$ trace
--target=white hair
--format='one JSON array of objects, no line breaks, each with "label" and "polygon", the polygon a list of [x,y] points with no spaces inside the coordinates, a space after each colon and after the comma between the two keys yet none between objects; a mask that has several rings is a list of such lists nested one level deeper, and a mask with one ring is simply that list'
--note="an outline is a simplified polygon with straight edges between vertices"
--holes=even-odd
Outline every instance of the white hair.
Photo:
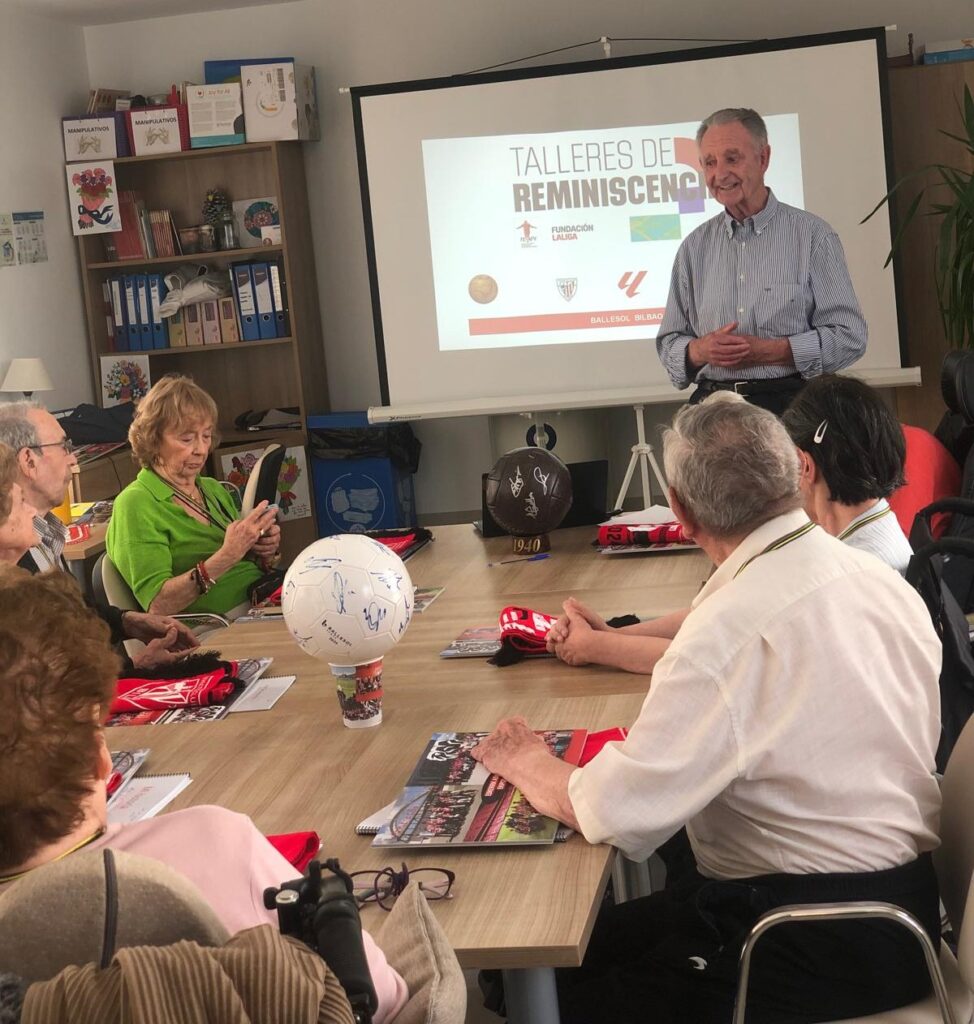
[{"label": "white hair", "polygon": [[743,536],[775,516],[802,506],[799,485],[799,460],[795,446],[780,420],[773,413],[750,404],[733,392],[717,392],[700,404],[683,406],[664,433],[663,449],[665,472],[670,486],[695,520],[712,535],[723,538]]},{"label": "white hair", "polygon": [[29,417],[30,410],[43,408],[38,402],[27,400],[20,400],[7,403],[0,403],[0,441],[18,452],[23,449],[37,446],[40,442],[40,437],[34,424]]},{"label": "white hair", "polygon": [[768,137],[766,125],[762,117],[754,110],[750,108],[724,108],[713,113],[702,121],[696,133],[696,141],[699,146],[706,131],[711,127],[735,123],[740,123],[748,131],[754,142],[757,149],[761,149],[768,144]]}]

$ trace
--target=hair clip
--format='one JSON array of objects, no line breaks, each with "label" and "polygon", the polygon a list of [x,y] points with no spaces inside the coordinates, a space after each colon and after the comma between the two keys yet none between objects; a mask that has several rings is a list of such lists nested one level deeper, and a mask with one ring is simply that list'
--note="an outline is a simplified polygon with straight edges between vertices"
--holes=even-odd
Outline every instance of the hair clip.
[{"label": "hair clip", "polygon": [[828,420],[824,419],[817,427],[813,437],[813,443],[820,444],[825,436],[828,426]]}]

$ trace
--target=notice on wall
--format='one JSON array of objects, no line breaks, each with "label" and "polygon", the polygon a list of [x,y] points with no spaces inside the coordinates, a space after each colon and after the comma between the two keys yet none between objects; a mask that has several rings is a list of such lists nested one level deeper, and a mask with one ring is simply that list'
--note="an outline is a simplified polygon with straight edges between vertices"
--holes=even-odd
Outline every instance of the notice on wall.
[{"label": "notice on wall", "polygon": [[0,213],[0,268],[13,266],[17,263],[12,214],[6,213]]},{"label": "notice on wall", "polygon": [[30,264],[48,261],[46,245],[43,211],[31,211],[27,212],[12,212],[14,240],[17,259],[20,264]]}]

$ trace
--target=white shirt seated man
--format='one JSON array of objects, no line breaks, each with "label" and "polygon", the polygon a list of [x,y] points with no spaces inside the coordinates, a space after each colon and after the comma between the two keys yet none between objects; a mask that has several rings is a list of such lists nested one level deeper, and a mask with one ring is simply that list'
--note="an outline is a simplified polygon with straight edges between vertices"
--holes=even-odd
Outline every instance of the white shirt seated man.
[{"label": "white shirt seated man", "polygon": [[[921,599],[892,569],[815,527],[801,509],[798,457],[789,436],[774,415],[725,393],[679,411],[665,437],[664,456],[672,509],[717,566],[654,672],[649,693],[626,741],[606,746],[585,768],[576,769],[553,758],[520,718],[502,722],[473,754],[520,788],[535,807],[580,830],[590,843],[610,842],[632,859],[643,859],[685,824],[699,870],[691,879],[652,896],[610,908],[598,922],[582,968],[560,976],[563,1024],[591,1020],[729,1022],[732,1012],[739,948],[748,928],[766,910],[783,904],[854,899],[884,899],[914,912],[935,941],[939,934],[938,898],[929,853],[936,845],[940,796],[933,772],[939,733],[940,644]],[[921,998],[929,988],[920,948],[911,934],[882,923],[856,922],[786,926],[765,936],[757,948],[748,1001],[748,1022],[830,1020],[879,1012]]]}]

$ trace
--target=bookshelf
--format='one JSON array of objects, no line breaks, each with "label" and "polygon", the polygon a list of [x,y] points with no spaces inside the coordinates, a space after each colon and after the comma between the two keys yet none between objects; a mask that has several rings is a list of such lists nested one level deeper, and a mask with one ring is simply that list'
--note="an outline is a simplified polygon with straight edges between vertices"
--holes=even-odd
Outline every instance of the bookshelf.
[{"label": "bookshelf", "polygon": [[[251,432],[235,429],[234,418],[248,410],[297,406],[303,424],[309,414],[328,410],[327,384],[302,147],[299,142],[267,142],[115,159],[116,191],[139,191],[150,209],[168,209],[179,228],[200,223],[204,193],[211,187],[222,187],[233,200],[276,195],[282,230],[282,244],[182,256],[106,261],[103,234],[79,237],[78,242],[90,358],[96,401],[101,402],[100,357],[112,354],[106,334],[102,284],[114,274],[139,272],[151,267],[162,273],[184,263],[198,263],[224,269],[234,262],[274,256],[283,260],[291,326],[291,337],[202,346],[146,350],[134,354],[149,356],[152,380],[172,371],[190,375],[213,397],[219,410],[222,445],[252,443],[256,449],[276,440],[291,446],[307,445],[306,430]],[[294,554],[315,537],[314,517],[284,524],[284,554]]]}]

